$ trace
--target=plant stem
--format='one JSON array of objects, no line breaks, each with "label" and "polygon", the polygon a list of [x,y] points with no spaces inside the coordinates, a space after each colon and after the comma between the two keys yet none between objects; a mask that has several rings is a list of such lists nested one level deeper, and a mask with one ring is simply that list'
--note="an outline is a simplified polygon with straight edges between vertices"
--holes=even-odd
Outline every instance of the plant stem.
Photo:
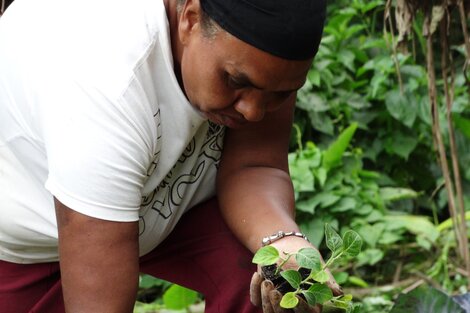
[{"label": "plant stem", "polygon": [[277,268],[274,275],[278,275],[280,271],[282,268],[294,254],[285,253],[285,252],[283,253],[287,256],[286,257],[285,259],[281,257],[280,258],[282,261]]},{"label": "plant stem", "polygon": [[343,252],[341,252],[336,255],[333,254],[327,261],[322,268],[322,270],[324,270],[330,266],[332,264],[340,257],[342,256]]}]

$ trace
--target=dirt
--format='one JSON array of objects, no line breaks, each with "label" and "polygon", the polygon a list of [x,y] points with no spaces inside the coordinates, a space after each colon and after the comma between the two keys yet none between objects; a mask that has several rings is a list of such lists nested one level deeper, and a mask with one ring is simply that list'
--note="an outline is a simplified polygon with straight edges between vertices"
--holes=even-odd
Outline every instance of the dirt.
[{"label": "dirt", "polygon": [[[262,271],[264,278],[269,280],[274,284],[275,288],[281,292],[283,294],[294,291],[295,289],[279,274],[276,275],[277,266],[275,265],[272,265],[268,266],[264,266],[262,267]],[[300,268],[299,271],[302,277],[302,279],[304,279],[308,276],[310,272],[309,270],[304,268]],[[301,286],[304,287],[308,288],[308,286]]]}]

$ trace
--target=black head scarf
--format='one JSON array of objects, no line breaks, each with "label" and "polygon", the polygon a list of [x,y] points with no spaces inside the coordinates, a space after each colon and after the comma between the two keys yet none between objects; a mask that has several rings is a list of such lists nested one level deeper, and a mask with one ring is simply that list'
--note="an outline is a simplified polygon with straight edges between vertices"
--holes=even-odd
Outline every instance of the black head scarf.
[{"label": "black head scarf", "polygon": [[315,56],[321,39],[325,17],[326,5],[326,0],[200,0],[203,11],[225,30],[239,39],[268,53],[288,60],[305,60]]}]

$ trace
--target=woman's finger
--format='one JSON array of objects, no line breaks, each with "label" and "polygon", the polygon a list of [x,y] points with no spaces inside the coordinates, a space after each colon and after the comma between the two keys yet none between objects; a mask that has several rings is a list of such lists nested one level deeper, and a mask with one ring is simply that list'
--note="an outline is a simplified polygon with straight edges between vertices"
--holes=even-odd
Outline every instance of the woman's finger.
[{"label": "woman's finger", "polygon": [[265,313],[275,313],[272,306],[269,296],[269,294],[273,289],[274,291],[274,286],[272,282],[268,280],[264,280],[261,284],[261,299],[263,311]]},{"label": "woman's finger", "polygon": [[277,290],[275,289],[271,291],[270,290],[269,296],[271,304],[275,313],[287,313],[291,312],[290,310],[282,308],[280,305],[281,300],[283,295]]},{"label": "woman's finger", "polygon": [[260,307],[262,306],[261,293],[261,284],[263,280],[262,276],[257,272],[255,272],[252,277],[250,285],[250,299],[253,305]]}]

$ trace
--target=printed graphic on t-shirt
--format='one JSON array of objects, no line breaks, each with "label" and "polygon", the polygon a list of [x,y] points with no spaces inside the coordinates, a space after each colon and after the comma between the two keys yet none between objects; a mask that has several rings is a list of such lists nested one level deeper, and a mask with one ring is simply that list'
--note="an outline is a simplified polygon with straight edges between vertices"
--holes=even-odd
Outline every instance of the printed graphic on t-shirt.
[{"label": "printed graphic on t-shirt", "polygon": [[147,177],[151,177],[150,176],[154,171],[158,163],[161,149],[161,136],[162,138],[161,131],[161,120],[160,109],[158,109],[158,111],[152,116],[155,118],[157,127],[157,133],[156,144],[157,148],[155,153],[153,157],[153,160],[148,170],[147,171]]},{"label": "printed graphic on t-shirt", "polygon": [[[162,181],[156,189],[142,199],[141,210],[143,214],[140,218],[140,231],[141,235],[145,231],[148,220],[147,216],[153,216],[152,219],[155,219],[154,214],[148,214],[150,210],[156,212],[161,220],[162,218],[166,220],[171,218],[173,214],[181,205],[184,197],[191,197],[199,186],[201,180],[211,168],[216,171],[220,161],[223,144],[224,127],[210,122],[208,122],[208,129],[205,137],[198,141],[195,136],[193,137],[174,166]],[[158,167],[158,160],[154,163]],[[155,154],[158,156],[160,151]]]}]

